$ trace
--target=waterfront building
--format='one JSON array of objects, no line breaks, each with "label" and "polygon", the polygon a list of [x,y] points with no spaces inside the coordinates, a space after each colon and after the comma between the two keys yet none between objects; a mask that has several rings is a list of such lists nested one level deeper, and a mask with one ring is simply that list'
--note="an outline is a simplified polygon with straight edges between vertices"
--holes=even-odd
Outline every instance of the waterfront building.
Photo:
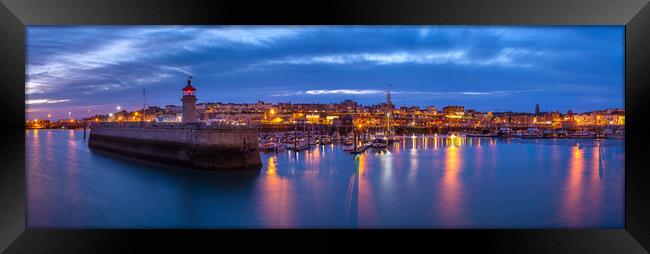
[{"label": "waterfront building", "polygon": [[166,105],[163,110],[165,114],[172,114],[181,113],[182,111],[182,106],[172,105]]},{"label": "waterfront building", "polygon": [[458,119],[462,118],[465,113],[465,111],[464,106],[457,106],[453,105],[455,106],[447,106],[443,107],[443,113],[447,118],[454,119]]},{"label": "waterfront building", "polygon": [[427,106],[426,109],[427,112],[431,114],[437,114],[437,110],[435,106]]},{"label": "waterfront building", "polygon": [[339,112],[354,112],[354,111],[358,106],[358,104],[357,103],[353,101],[348,99],[349,100],[344,100],[343,102],[338,105],[337,110]]},{"label": "waterfront building", "polygon": [[448,106],[443,107],[443,114],[448,115],[460,114],[464,114],[465,108],[464,110],[464,106],[450,105]]}]

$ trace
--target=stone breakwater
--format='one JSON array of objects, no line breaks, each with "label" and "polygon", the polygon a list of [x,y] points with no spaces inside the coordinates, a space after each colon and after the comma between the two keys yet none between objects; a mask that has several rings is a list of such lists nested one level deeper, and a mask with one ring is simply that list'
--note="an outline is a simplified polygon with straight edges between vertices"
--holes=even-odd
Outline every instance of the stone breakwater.
[{"label": "stone breakwater", "polygon": [[253,129],[235,128],[209,128],[198,126],[174,125],[160,126],[130,124],[132,125],[100,125],[91,126],[88,144],[90,148],[108,151],[155,161],[201,169],[218,170],[235,170],[258,169],[262,166],[257,143],[258,137],[257,131]]}]

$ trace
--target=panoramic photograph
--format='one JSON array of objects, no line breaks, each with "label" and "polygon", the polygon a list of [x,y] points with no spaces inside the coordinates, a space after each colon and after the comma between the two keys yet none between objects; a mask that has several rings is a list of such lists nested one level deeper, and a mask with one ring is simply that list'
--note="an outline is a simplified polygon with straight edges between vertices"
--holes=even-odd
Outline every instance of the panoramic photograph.
[{"label": "panoramic photograph", "polygon": [[27,26],[26,31],[25,115],[26,217],[28,228],[379,228],[546,229],[624,228],[625,110],[624,100],[625,26]]}]

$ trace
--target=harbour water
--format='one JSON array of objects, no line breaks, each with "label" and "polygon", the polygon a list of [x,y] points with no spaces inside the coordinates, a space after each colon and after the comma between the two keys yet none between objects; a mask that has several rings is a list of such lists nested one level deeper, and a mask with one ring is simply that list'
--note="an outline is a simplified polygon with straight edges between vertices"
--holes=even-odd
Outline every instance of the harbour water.
[{"label": "harbour water", "polygon": [[344,151],[339,143],[315,147],[301,152],[288,151],[262,154],[263,169],[250,172],[219,172],[182,169],[90,150],[81,130],[26,130],[27,218],[28,227],[41,228],[403,228],[623,228],[624,221],[624,139],[512,139],[433,136],[406,136],[384,150],[369,149],[357,156]]}]

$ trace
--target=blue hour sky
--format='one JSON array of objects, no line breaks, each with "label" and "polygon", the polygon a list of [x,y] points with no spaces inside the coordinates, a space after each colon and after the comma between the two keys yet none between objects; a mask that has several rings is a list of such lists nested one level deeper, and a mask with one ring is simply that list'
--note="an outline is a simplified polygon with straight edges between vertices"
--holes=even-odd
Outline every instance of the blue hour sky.
[{"label": "blue hour sky", "polygon": [[146,89],[147,105],[180,105],[181,89],[189,75],[193,77],[199,102],[257,102],[331,103],[353,98],[363,105],[383,102],[388,84],[392,84],[393,103],[399,106],[428,106],[461,105],[482,111],[506,111],[533,112],[535,103],[540,103],[542,111],[558,110],[565,112],[569,109],[579,112],[610,108],[623,108],[624,101],[624,28],[619,26],[317,26],[30,26],[27,30],[26,106],[28,119],[43,118],[52,113],[52,119],[67,118],[68,112],[75,118],[114,112],[117,106],[129,110],[142,108],[142,89]]}]

